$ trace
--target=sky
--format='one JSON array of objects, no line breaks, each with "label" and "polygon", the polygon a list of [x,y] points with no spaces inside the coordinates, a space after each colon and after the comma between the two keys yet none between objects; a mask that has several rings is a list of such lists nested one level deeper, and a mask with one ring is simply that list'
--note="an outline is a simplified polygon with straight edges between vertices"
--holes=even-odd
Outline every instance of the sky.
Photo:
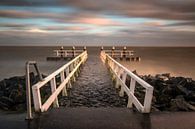
[{"label": "sky", "polygon": [[195,0],[0,0],[0,46],[56,46],[60,45],[91,46],[108,46],[112,45],[119,46],[190,46],[195,46]]}]

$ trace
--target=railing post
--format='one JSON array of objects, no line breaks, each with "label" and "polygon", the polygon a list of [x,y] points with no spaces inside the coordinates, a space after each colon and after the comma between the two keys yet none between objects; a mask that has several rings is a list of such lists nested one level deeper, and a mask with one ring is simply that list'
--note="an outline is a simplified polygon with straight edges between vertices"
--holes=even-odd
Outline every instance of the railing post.
[{"label": "railing post", "polygon": [[[130,87],[130,91],[133,96],[134,94],[134,92],[136,83],[135,79],[131,78]],[[132,96],[129,96],[128,98],[128,102],[127,106],[128,108],[132,108],[133,99]]]},{"label": "railing post", "polygon": [[[70,68],[68,66],[65,71],[66,73],[66,78],[68,76],[70,72]],[[69,88],[72,88],[72,85],[70,79],[67,84],[68,89]]]},{"label": "railing post", "polygon": [[56,54],[56,56],[59,56],[59,53],[57,49]]},{"label": "railing post", "polygon": [[114,46],[112,47],[111,56],[114,57],[115,51],[114,53],[115,47]]},{"label": "railing post", "polygon": [[[70,71],[72,72],[74,68],[74,63],[70,65]],[[76,80],[75,75],[74,73],[72,77],[74,83]]]},{"label": "railing post", "polygon": [[[124,71],[122,75],[122,81],[125,85],[127,75],[128,74]],[[124,95],[124,87],[125,86],[121,85],[121,89],[119,95],[121,97],[125,96]]]},{"label": "railing post", "polygon": [[116,81],[115,88],[117,88],[118,90],[119,86],[119,79],[117,78],[120,78],[120,69],[116,64],[116,71],[115,71],[117,75],[116,76]]},{"label": "railing post", "polygon": [[[56,82],[55,78],[56,77],[52,78],[51,82],[50,80],[51,90],[53,94],[56,90]],[[58,101],[58,97],[57,96],[53,103],[54,108],[55,107],[59,107]]]},{"label": "railing post", "polygon": [[38,75],[40,80],[42,80],[42,76],[37,66],[37,63],[34,61],[29,61],[27,62],[26,63],[26,100],[27,104],[26,102],[27,106],[27,114],[26,119],[28,120],[33,118],[32,115],[31,100],[31,89],[30,78],[29,73],[30,75],[30,69],[29,71],[30,65],[34,65],[34,67]]},{"label": "railing post", "polygon": [[29,120],[27,119],[32,119],[33,117],[32,116],[31,101],[31,88],[30,83],[29,68],[29,62],[27,62],[26,65],[26,96],[27,100],[26,98],[27,104],[27,114],[26,119]]},{"label": "railing post", "polygon": [[72,50],[72,56],[75,57],[75,47],[73,45]]},{"label": "railing post", "polygon": [[87,51],[85,50],[87,49],[85,45],[83,48],[83,51]]},{"label": "railing post", "polygon": [[126,45],[123,49],[123,57],[126,58],[126,49],[127,51]]},{"label": "railing post", "polygon": [[[112,74],[114,71],[116,78],[117,79],[119,79],[119,83],[121,84],[121,89],[119,93],[119,96],[123,97],[125,92],[127,93],[128,97],[128,103],[127,107],[130,108],[131,108],[134,103],[135,106],[140,112],[145,113],[149,113],[151,108],[152,99],[153,95],[153,87],[149,84],[143,80],[123,66],[116,61],[110,56],[109,55],[102,52],[101,51],[101,56],[103,61],[105,61],[107,65],[111,72]],[[145,95],[144,104],[140,104],[142,103],[138,100],[134,94],[136,83],[137,82],[141,85],[146,89]],[[126,81],[127,75],[131,77],[130,87],[129,88],[126,84]],[[127,56],[131,53],[130,52],[126,52],[126,47],[124,47],[123,56]],[[103,57],[104,56],[107,58],[103,59]],[[123,72],[121,78],[121,72]],[[117,81],[116,79],[116,87],[117,85]]]},{"label": "railing post", "polygon": [[105,50],[104,49],[103,45],[102,47],[101,45],[101,51]]},{"label": "railing post", "polygon": [[151,88],[147,88],[146,90],[144,102],[144,109],[141,111],[144,113],[149,113],[151,108],[152,99],[153,95],[153,87],[149,87]]},{"label": "railing post", "polygon": [[[77,67],[78,61],[78,60],[76,60],[73,64],[75,69],[76,65]],[[75,72],[75,76],[78,77],[79,76],[78,72],[78,68]]]},{"label": "railing post", "polygon": [[34,87],[32,87],[33,97],[34,102],[33,100],[34,104],[35,112],[40,112],[41,110],[42,103],[41,100],[40,90],[38,88]]},{"label": "railing post", "polygon": [[43,78],[37,65],[37,63],[34,63],[34,66],[36,71],[38,75],[40,80],[43,80]]},{"label": "railing post", "polygon": [[81,64],[77,70],[78,75],[79,75],[81,71],[81,67],[84,61],[84,60],[82,61],[82,58],[85,58],[83,57],[81,57],[80,59],[79,57],[78,64],[81,60],[82,62],[81,63]]},{"label": "railing post", "polygon": [[[67,94],[66,85],[65,85],[62,91],[62,96],[67,96]],[[64,74],[64,70],[60,73],[61,83],[63,82],[65,78]]]},{"label": "railing post", "polygon": [[64,52],[64,57],[67,57],[68,53],[67,55],[67,51]]}]

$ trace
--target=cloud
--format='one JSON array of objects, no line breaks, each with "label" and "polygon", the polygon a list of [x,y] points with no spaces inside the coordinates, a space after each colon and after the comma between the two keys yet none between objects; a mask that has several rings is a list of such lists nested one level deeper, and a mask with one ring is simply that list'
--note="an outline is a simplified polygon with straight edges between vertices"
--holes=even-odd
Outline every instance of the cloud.
[{"label": "cloud", "polygon": [[38,19],[43,18],[51,20],[56,22],[65,23],[72,23],[85,24],[101,26],[121,26],[125,25],[124,23],[120,22],[113,21],[113,20],[99,15],[95,15],[91,13],[62,13],[40,12],[40,13],[24,10],[0,10],[0,17],[9,18],[14,18],[31,19],[35,18]]},{"label": "cloud", "polygon": [[13,28],[26,28],[34,26],[34,24],[27,24],[13,23],[0,23],[0,27],[4,27]]},{"label": "cloud", "polygon": [[90,30],[90,28],[89,27],[77,26],[49,26],[47,27],[41,27],[42,30],[51,31],[83,31]]},{"label": "cloud", "polygon": [[63,16],[63,15],[59,13],[60,14],[56,13],[54,13],[48,12],[50,13],[44,12],[39,12],[41,13],[25,10],[0,10],[0,17],[11,18],[25,18],[23,19],[28,18],[46,18],[50,19],[55,18],[53,19],[58,18],[60,18],[62,15],[64,19],[66,15]]},{"label": "cloud", "polygon": [[[64,41],[71,42],[79,41],[86,42],[91,42],[91,43],[100,41],[110,43],[123,42],[133,44],[169,44],[177,44],[188,43],[192,45],[195,40],[194,30],[195,22],[195,0],[0,0],[0,18],[2,19],[0,22],[0,44],[7,42],[15,44],[24,44],[30,41],[37,43],[46,44],[59,40],[67,39]],[[71,12],[68,8],[72,8]],[[41,10],[42,6],[45,8]]]},{"label": "cloud", "polygon": [[184,1],[178,0],[180,1],[172,0],[167,0],[163,1],[157,0],[111,0],[78,0],[66,0],[61,2],[65,3],[64,4],[79,8],[83,10],[85,10],[97,12],[108,12],[109,14],[113,14],[126,15],[130,17],[142,17],[166,19],[187,20],[195,20],[195,16],[194,11],[195,13],[195,1],[189,0]]},{"label": "cloud", "polygon": [[17,6],[39,6],[58,6],[65,7],[70,6],[74,8],[80,9],[81,13],[85,11],[96,13],[102,13],[116,15],[125,15],[131,17],[138,17],[155,18],[166,19],[187,20],[195,20],[195,1],[193,0],[56,0],[58,1],[52,0],[21,0],[0,0],[0,5]]},{"label": "cloud", "polygon": [[195,21],[187,21],[183,22],[178,22],[165,25],[166,26],[195,26]]}]

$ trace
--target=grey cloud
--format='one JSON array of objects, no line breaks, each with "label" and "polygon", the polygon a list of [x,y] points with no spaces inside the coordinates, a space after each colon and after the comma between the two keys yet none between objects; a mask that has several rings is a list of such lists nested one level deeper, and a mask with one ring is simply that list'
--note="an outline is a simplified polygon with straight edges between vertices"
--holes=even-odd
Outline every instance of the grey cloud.
[{"label": "grey cloud", "polygon": [[[124,26],[124,24],[122,23],[116,22],[116,21],[114,22],[110,19],[103,17],[102,16],[87,12],[83,13],[84,12],[78,13],[73,12],[69,13],[60,13],[42,12],[35,12],[24,10],[0,10],[0,17],[11,18],[19,18],[26,19],[43,18],[51,20],[55,22],[62,23],[75,23],[85,24],[98,25],[98,21],[102,22],[106,22],[105,24],[103,23],[99,24],[99,26],[105,26],[103,25],[110,26]],[[90,20],[91,18],[91,22]]]},{"label": "grey cloud", "polygon": [[13,28],[11,27],[16,28],[23,28],[35,26],[34,24],[25,24],[11,23],[0,23],[0,27],[6,27],[10,28],[8,27]]},{"label": "grey cloud", "polygon": [[185,22],[181,22],[173,23],[165,25],[164,26],[172,27],[173,26],[195,26],[195,21],[187,21]]},{"label": "grey cloud", "polygon": [[[35,12],[34,12],[26,10],[0,10],[0,17],[13,18],[48,18],[48,19],[52,18],[50,19],[55,18],[53,19],[58,18],[59,18],[64,15],[56,13],[39,12],[41,13]],[[65,14],[64,17],[66,16]]]},{"label": "grey cloud", "polygon": [[83,31],[91,29],[88,27],[74,26],[49,26],[47,27],[40,27],[41,30],[54,31]]},{"label": "grey cloud", "polygon": [[[3,45],[7,45],[4,43],[10,42],[11,44],[9,45],[29,45],[27,44],[32,45],[41,45],[39,44],[46,45],[67,45],[71,44],[78,45],[82,45],[82,43],[85,43],[85,45],[113,45],[117,43],[117,45],[133,45],[137,46],[141,45],[154,46],[172,46],[176,44],[179,46],[195,46],[195,44],[191,41],[195,41],[195,37],[193,33],[187,32],[181,32],[159,31],[154,31],[150,30],[144,31],[135,31],[129,30],[127,35],[123,35],[119,36],[117,33],[109,36],[100,36],[96,34],[83,34],[77,33],[79,34],[65,33],[34,33],[22,31],[8,31],[0,32],[0,44]],[[56,44],[56,42],[60,43],[61,44]],[[17,33],[17,35],[14,34]]]},{"label": "grey cloud", "polygon": [[71,6],[80,9],[81,13],[83,11],[88,11],[96,13],[105,13],[114,14],[125,15],[131,17],[142,17],[157,18],[166,19],[187,20],[195,20],[195,1],[191,0],[40,0],[9,0],[0,0],[0,5],[14,5],[19,6],[23,5],[30,6]]}]

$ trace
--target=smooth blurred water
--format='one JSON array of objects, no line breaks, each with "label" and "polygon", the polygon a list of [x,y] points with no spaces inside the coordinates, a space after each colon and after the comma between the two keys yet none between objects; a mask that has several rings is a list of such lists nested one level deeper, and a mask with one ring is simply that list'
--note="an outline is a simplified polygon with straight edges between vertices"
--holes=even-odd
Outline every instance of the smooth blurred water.
[{"label": "smooth blurred water", "polygon": [[[119,61],[120,62],[131,70],[136,70],[140,74],[148,74],[167,73],[171,73],[172,75],[190,77],[195,79],[195,48],[191,47],[187,48],[183,48],[165,47],[161,48],[151,47],[129,47],[127,48],[136,51],[136,56],[141,56],[141,62]],[[25,74],[25,62],[29,60],[33,60],[37,61],[39,66],[42,73],[47,74],[51,73],[61,66],[67,62],[63,61],[46,61],[46,57],[53,55],[53,50],[60,47],[0,47],[0,80],[14,76],[19,76]],[[99,56],[100,51],[100,47],[88,47],[88,50],[91,56]],[[116,49],[123,49],[120,47],[116,47]],[[111,49],[111,47],[108,47],[104,49]],[[68,47],[64,49],[69,49],[72,47]]]},{"label": "smooth blurred water", "polygon": [[[25,65],[26,61],[37,61],[39,69],[40,69],[41,73],[46,74],[52,73],[54,71],[67,62],[65,61],[47,61],[45,57],[53,55],[53,50],[57,48],[47,47],[0,47],[0,80],[14,76],[20,76],[25,74]],[[34,67],[32,67],[31,70],[34,71]]]},{"label": "smooth blurred water", "polygon": [[132,49],[136,52],[135,55],[141,57],[141,61],[140,62],[120,61],[119,62],[131,70],[135,70],[140,74],[142,75],[149,74],[153,75],[161,73],[171,73],[171,76],[182,76],[191,78],[195,79],[195,48],[193,47],[182,47],[175,48],[171,47],[162,48],[150,47],[137,47],[135,48],[130,48]]}]

